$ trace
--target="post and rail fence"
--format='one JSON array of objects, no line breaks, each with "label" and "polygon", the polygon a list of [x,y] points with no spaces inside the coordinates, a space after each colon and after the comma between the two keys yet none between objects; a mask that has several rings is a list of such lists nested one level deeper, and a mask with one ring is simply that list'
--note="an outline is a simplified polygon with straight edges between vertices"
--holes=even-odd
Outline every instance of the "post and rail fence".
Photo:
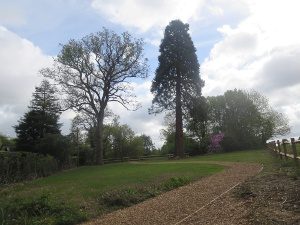
[{"label": "post and rail fence", "polygon": [[299,166],[300,156],[300,140],[295,140],[295,138],[290,138],[290,141],[286,139],[282,139],[280,142],[280,140],[268,142],[267,145],[268,149],[269,149],[276,153],[281,159],[285,159],[285,160],[289,159],[293,159],[296,165]]}]

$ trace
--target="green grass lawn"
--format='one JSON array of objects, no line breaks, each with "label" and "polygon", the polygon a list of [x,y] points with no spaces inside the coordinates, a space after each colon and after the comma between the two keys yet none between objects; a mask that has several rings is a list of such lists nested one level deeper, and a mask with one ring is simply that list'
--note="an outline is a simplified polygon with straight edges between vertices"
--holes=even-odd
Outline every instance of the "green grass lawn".
[{"label": "green grass lawn", "polygon": [[[110,211],[118,207],[118,203],[122,207],[156,195],[160,193],[185,184],[190,181],[222,171],[223,167],[218,165],[208,164],[199,164],[195,163],[189,164],[179,162],[175,164],[138,164],[126,163],[112,164],[101,166],[93,166],[77,168],[72,170],[66,171],[44,178],[0,188],[0,207],[4,212],[4,216],[0,214],[0,224],[14,224],[7,222],[14,219],[9,217],[9,214],[20,214],[19,220],[16,224],[73,224],[87,218],[95,216],[106,211]],[[66,211],[70,212],[69,218],[64,218],[58,211]],[[112,205],[103,205],[103,200],[112,201]],[[46,211],[49,215],[45,215],[44,211]],[[23,218],[27,218],[27,223]],[[26,212],[24,216],[22,211]],[[65,220],[68,222],[61,222]]]},{"label": "green grass lawn", "polygon": [[155,160],[143,161],[139,163],[126,163],[110,164],[102,166],[90,166],[82,167],[62,172],[48,177],[13,185],[0,187],[0,224],[4,225],[21,224],[75,224],[79,222],[110,211],[135,204],[148,198],[153,197],[161,193],[186,184],[191,181],[222,171],[224,167],[208,162],[214,161],[251,162],[262,163],[266,165],[271,163],[272,158],[266,150],[251,150],[229,153],[223,153],[193,157],[183,160]]},{"label": "green grass lawn", "polygon": [[265,165],[272,163],[273,161],[272,157],[270,157],[270,153],[267,151],[263,149],[258,149],[260,150],[250,150],[233,152],[223,153],[213,154],[201,156],[193,157],[187,160],[212,161],[220,161],[237,162],[241,162],[256,163],[267,164]]}]

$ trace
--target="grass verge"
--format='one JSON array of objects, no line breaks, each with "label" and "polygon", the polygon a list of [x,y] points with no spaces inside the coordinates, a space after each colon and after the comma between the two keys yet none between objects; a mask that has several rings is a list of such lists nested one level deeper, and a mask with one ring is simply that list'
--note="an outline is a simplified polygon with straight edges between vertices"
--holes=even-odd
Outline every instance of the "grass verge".
[{"label": "grass verge", "polygon": [[261,174],[246,181],[236,189],[234,194],[236,198],[245,203],[247,207],[247,213],[245,217],[250,225],[296,224],[300,224],[300,172],[299,168],[295,167],[293,160],[282,160],[277,156],[273,155],[265,168]]}]

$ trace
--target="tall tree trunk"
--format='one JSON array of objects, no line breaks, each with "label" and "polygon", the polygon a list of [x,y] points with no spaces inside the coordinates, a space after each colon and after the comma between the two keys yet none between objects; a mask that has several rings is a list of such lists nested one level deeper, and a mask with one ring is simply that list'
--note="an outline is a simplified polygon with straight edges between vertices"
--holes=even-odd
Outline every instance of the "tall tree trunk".
[{"label": "tall tree trunk", "polygon": [[96,152],[96,164],[100,165],[104,164],[103,157],[103,125],[104,113],[100,113],[100,114],[97,120],[97,124],[95,138],[96,136],[95,144],[96,144],[95,148]]},{"label": "tall tree trunk", "polygon": [[180,74],[177,70],[176,92],[176,126],[175,145],[175,152],[176,156],[183,158],[184,157],[183,144],[183,131],[182,112],[182,103],[181,99],[182,95],[181,90],[181,81]]}]

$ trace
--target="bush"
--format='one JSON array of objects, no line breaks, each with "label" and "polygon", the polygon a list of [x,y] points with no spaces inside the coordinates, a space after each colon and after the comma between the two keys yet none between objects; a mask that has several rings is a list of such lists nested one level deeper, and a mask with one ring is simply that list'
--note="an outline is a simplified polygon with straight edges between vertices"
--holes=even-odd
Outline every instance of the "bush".
[{"label": "bush", "polygon": [[190,178],[184,177],[173,177],[160,184],[161,185],[156,185],[144,187],[135,187],[127,189],[122,189],[110,191],[103,194],[97,199],[97,201],[101,207],[109,210],[113,209],[117,209],[130,206],[136,204],[145,200],[156,196],[164,192],[172,190],[181,186],[183,186],[191,182]]},{"label": "bush", "polygon": [[38,142],[35,147],[35,151],[44,154],[48,154],[54,157],[58,160],[61,167],[72,167],[68,165],[69,163],[70,148],[70,144],[69,139],[59,134],[46,134],[45,137],[41,138]]},{"label": "bush", "polygon": [[0,224],[11,225],[23,225],[30,224],[41,225],[45,224],[54,225],[69,225],[76,224],[85,220],[86,216],[76,209],[66,205],[62,202],[57,202],[49,200],[48,196],[40,196],[40,197],[28,200],[24,200],[16,199],[7,203],[2,203],[0,209],[1,210],[0,217]]},{"label": "bush", "polygon": [[92,165],[94,161],[94,154],[95,156],[93,149],[92,149],[88,146],[82,145],[81,147],[80,145],[79,152],[79,166],[88,165]]},{"label": "bush", "polygon": [[186,185],[192,181],[187,177],[173,177],[171,178],[165,182],[162,186],[163,190],[168,191],[179,187],[182,186]]},{"label": "bush", "polygon": [[221,146],[224,151],[227,152],[239,150],[247,148],[245,147],[247,146],[243,146],[240,141],[235,138],[234,138],[230,136],[225,136],[221,142]]},{"label": "bush", "polygon": [[130,206],[136,204],[145,200],[152,197],[156,196],[159,192],[156,191],[156,189],[146,188],[132,188],[130,189],[116,190],[108,192],[102,194],[98,200],[99,204],[107,208],[121,208]]},{"label": "bush", "polygon": [[28,152],[0,152],[0,184],[5,184],[22,181],[23,180],[33,179],[38,177],[42,177],[50,175],[57,171],[58,171],[58,164],[56,160],[51,156],[46,156]]}]

